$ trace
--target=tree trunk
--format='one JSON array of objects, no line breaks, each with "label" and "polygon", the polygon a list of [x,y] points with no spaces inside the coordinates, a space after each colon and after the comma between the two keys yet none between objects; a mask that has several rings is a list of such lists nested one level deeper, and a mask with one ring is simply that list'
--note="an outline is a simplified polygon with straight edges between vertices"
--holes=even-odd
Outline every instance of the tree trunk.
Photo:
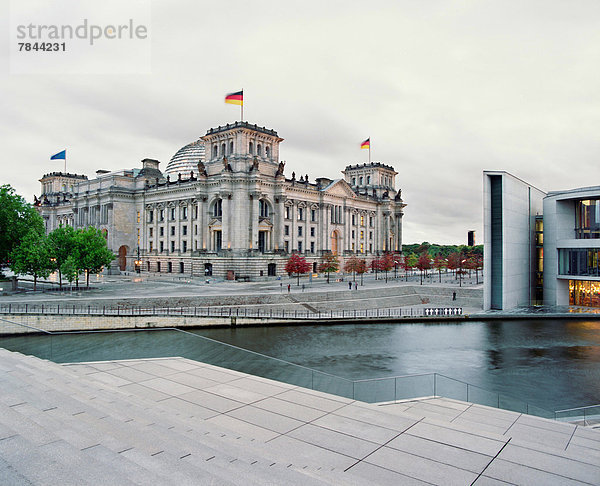
[{"label": "tree trunk", "polygon": [[89,287],[89,270],[86,270],[86,287],[90,288]]},{"label": "tree trunk", "polygon": [[62,289],[62,274],[60,268],[58,269],[59,277],[59,288]]},{"label": "tree trunk", "polygon": [[34,282],[33,289],[35,293],[37,286],[37,275],[35,274],[33,275],[34,279]]}]

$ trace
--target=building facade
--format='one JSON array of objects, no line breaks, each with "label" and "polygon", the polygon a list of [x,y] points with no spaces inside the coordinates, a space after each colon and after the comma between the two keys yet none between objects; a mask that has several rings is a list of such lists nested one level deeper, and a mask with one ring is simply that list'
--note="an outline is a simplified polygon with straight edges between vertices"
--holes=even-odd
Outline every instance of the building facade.
[{"label": "building facade", "polygon": [[570,305],[600,307],[600,186],[588,187],[546,193],[503,171],[484,171],[484,309],[508,310],[515,307],[539,304],[550,305]]},{"label": "building facade", "polygon": [[159,169],[159,161],[144,158],[141,168],[111,172],[98,170],[94,179],[74,174],[52,173],[41,178],[42,193],[36,203],[49,232],[63,223],[77,227],[96,226],[105,234],[109,248],[119,256],[115,263],[119,270],[134,270],[138,266],[141,271],[210,276],[256,278],[283,274],[286,261],[292,252],[300,253],[315,266],[324,253],[332,252],[343,259],[352,255],[372,256],[387,251],[401,251],[403,204],[400,191],[395,189],[395,170],[390,166],[379,163],[348,165],[340,179],[318,178],[311,182],[308,175],[286,175],[285,163],[279,160],[279,145],[283,140],[275,131],[243,122],[210,129],[200,139],[180,149],[170,161],[164,174]]}]

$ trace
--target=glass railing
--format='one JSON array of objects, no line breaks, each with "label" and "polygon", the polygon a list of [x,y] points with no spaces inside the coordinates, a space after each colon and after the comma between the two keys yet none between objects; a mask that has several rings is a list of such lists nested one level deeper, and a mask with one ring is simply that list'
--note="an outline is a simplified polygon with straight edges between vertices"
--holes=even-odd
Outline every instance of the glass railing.
[{"label": "glass railing", "polygon": [[555,419],[561,421],[574,423],[585,426],[595,426],[600,424],[600,404],[585,407],[581,407],[556,411],[555,414]]},{"label": "glass railing", "polygon": [[369,403],[392,402],[437,397],[443,397],[548,418],[563,420],[600,421],[600,406],[552,412],[510,396],[490,391],[475,385],[437,373],[416,374],[377,379],[353,380],[341,377],[211,339],[191,332],[173,328],[161,328],[140,330],[55,332],[44,331],[4,319],[0,319],[4,324],[21,325],[39,333],[0,338],[0,346],[26,354],[30,354],[60,363],[167,357],[179,356],[221,367],[298,386]]}]

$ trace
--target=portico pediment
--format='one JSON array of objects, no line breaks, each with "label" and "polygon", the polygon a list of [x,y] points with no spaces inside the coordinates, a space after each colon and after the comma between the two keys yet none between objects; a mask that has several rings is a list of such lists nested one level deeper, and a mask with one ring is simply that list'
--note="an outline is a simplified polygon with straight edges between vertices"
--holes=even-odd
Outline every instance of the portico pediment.
[{"label": "portico pediment", "polygon": [[322,190],[325,194],[342,197],[356,198],[356,195],[346,181],[342,179],[338,179],[330,184]]}]

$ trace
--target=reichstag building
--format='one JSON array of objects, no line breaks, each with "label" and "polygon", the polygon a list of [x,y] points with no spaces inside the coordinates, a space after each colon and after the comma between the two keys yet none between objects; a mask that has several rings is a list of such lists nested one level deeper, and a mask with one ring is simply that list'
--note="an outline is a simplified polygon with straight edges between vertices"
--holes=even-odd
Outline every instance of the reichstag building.
[{"label": "reichstag building", "polygon": [[162,173],[159,160],[142,159],[142,167],[111,172],[99,169],[94,177],[58,172],[44,175],[41,180],[42,193],[35,203],[44,219],[48,232],[62,224],[77,227],[96,226],[107,238],[108,247],[117,255],[112,270],[173,273],[201,276],[254,279],[285,274],[284,267],[291,253],[298,252],[316,267],[324,253],[336,253],[341,261],[353,255],[368,258],[386,251],[401,251],[403,204],[400,190],[395,190],[395,168],[378,162],[347,166],[338,180],[320,177],[311,181],[308,176],[292,172],[279,158],[279,144],[284,140],[273,130],[243,122],[238,122],[208,130],[204,136],[178,150]]}]

